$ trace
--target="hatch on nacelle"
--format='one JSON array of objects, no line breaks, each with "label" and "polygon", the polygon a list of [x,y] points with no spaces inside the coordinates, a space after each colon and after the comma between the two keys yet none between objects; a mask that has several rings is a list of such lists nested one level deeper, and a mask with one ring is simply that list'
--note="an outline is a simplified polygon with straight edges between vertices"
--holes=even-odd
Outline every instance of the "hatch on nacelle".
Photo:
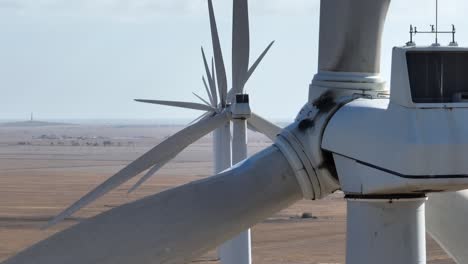
[{"label": "hatch on nacelle", "polygon": [[415,103],[443,103],[464,102],[468,102],[468,52],[464,51],[408,51],[406,55],[412,100]]},{"label": "hatch on nacelle", "polygon": [[468,107],[468,49],[457,47],[398,47],[393,49],[391,88],[391,101],[400,105],[413,108],[464,107]]}]

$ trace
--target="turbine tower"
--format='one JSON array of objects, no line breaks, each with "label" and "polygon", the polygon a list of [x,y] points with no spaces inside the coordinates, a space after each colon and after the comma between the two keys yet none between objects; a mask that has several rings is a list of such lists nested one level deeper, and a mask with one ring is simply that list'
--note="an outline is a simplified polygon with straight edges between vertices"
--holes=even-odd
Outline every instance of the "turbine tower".
[{"label": "turbine tower", "polygon": [[[468,188],[468,122],[468,79],[463,72],[468,66],[468,48],[448,46],[406,46],[393,48],[391,91],[387,90],[379,75],[381,36],[390,0],[322,0],[321,5],[319,58],[319,70],[311,82],[308,101],[300,110],[295,122],[284,128],[276,138],[274,144],[237,165],[214,176],[171,189],[112,209],[47,238],[7,260],[2,264],[70,264],[187,263],[257,223],[301,199],[321,199],[341,188],[348,204],[346,264],[363,264],[426,263],[425,232],[425,216],[429,232],[458,263],[468,263],[466,248],[468,238],[463,231],[467,229],[468,197],[467,192],[451,193]],[[62,219],[122,183],[156,164],[163,164],[195,140],[231,120],[230,106],[220,110],[215,110],[199,121],[164,141],[110,178],[58,216],[52,223]],[[429,198],[427,215],[424,207]]]}]

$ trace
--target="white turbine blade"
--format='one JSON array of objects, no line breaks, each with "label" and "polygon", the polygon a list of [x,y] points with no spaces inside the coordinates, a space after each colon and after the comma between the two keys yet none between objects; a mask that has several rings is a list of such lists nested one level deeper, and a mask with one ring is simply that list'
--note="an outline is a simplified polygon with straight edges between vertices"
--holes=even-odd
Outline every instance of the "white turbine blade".
[{"label": "white turbine blade", "polygon": [[215,104],[211,93],[207,83],[204,77],[202,75],[202,80],[210,102],[212,107],[216,107],[216,104]]},{"label": "white turbine blade", "polygon": [[[210,71],[206,58],[203,47],[201,47],[201,49],[204,65],[209,84],[209,89],[210,87],[211,93],[212,103],[213,107],[217,107],[217,104],[216,85],[214,81],[214,73],[213,68],[211,72]],[[206,83],[205,86],[207,86]]]},{"label": "white turbine blade", "polygon": [[191,121],[188,125],[189,126],[199,121],[200,120],[201,120],[210,116],[210,115],[214,115],[216,113],[212,112],[207,112],[199,116],[195,119]]},{"label": "white turbine blade", "polygon": [[467,248],[468,242],[468,236],[466,231],[468,230],[468,190],[458,192],[430,194],[426,205],[426,226],[429,233],[454,260],[458,263],[468,263],[468,252]]},{"label": "white turbine blade", "polygon": [[268,52],[270,48],[271,48],[275,41],[272,41],[267,47],[261,54],[259,57],[250,68],[248,71],[247,76],[246,83],[249,78],[250,80],[250,78],[255,70],[263,59]]},{"label": "white turbine blade", "polygon": [[227,80],[225,67],[219,38],[215,17],[213,7],[212,0],[208,0],[208,4],[211,30],[213,50],[215,62],[216,70],[216,77],[218,85],[220,100],[221,98],[221,103],[223,107],[226,105],[227,89]]},{"label": "white turbine blade", "polygon": [[77,211],[122,184],[146,170],[155,164],[162,164],[179,153],[191,144],[223,124],[228,120],[228,114],[224,112],[215,116],[203,120],[191,126],[187,127],[165,140],[155,147],[134,161],[91,191],[51,220],[46,227],[53,225],[70,216]]},{"label": "white turbine blade", "polygon": [[272,146],[258,153],[245,162],[221,174],[174,188],[110,210],[54,235],[38,243],[7,260],[3,264],[121,264],[187,263],[248,228],[272,215],[302,198],[302,193],[293,171],[285,157],[276,147]]},{"label": "white turbine blade", "polygon": [[186,108],[191,109],[205,111],[211,111],[214,109],[211,106],[202,104],[189,102],[173,101],[153,100],[139,99],[135,99],[135,101],[140,102],[154,104],[170,106],[182,108]]},{"label": "white turbine blade", "polygon": [[214,58],[211,59],[211,64],[212,80],[214,89],[212,89],[213,97],[213,98],[215,102],[215,107],[219,106],[218,105],[218,96],[216,86],[216,78],[214,62]]},{"label": "white turbine blade", "polygon": [[391,0],[364,0],[356,1],[329,0],[325,1],[321,1],[320,8],[319,48],[318,65],[318,71],[345,72],[380,73],[380,69],[382,36],[387,13]]},{"label": "white turbine blade", "polygon": [[[130,193],[134,191],[138,188],[148,179],[156,173],[166,162],[162,162],[155,165],[141,178],[139,179],[137,183],[134,184],[128,191],[128,193]],[[172,159],[167,159],[170,160]]]},{"label": "white turbine blade", "polygon": [[[208,106],[210,106],[210,103],[208,102],[200,96],[193,92],[191,93],[194,95],[204,103]],[[211,111],[212,110],[214,109],[210,107]]]},{"label": "white turbine blade", "polygon": [[247,74],[249,66],[249,56],[250,50],[249,41],[249,28],[248,5],[248,0],[235,0],[233,3],[233,21],[232,44],[232,88],[235,94],[243,93],[244,86],[247,79]]},{"label": "white turbine blade", "polygon": [[[150,169],[143,177],[139,179],[137,183],[136,183],[129,189],[128,193],[130,193],[134,191],[159,170],[164,165],[175,157],[177,154],[167,159],[167,160],[157,164]],[[187,125],[191,125],[194,123],[209,116],[215,114],[212,112],[206,112],[198,117]]]},{"label": "white turbine blade", "polygon": [[252,125],[247,122],[247,126],[248,130],[252,130],[250,131],[261,133],[257,130],[256,129],[256,128],[252,126]]},{"label": "white turbine blade", "polygon": [[[247,82],[250,78],[258,66],[270,49],[274,43],[276,41],[272,41],[261,54],[250,68],[247,74],[247,78],[245,82]],[[231,100],[233,100],[235,96],[238,92],[233,89],[230,89],[227,97]]]},{"label": "white turbine blade", "polygon": [[251,113],[251,117],[247,120],[249,126],[250,126],[255,129],[254,130],[263,134],[273,141],[275,140],[277,135],[280,134],[281,128],[278,126],[270,122],[265,119],[254,113]]}]

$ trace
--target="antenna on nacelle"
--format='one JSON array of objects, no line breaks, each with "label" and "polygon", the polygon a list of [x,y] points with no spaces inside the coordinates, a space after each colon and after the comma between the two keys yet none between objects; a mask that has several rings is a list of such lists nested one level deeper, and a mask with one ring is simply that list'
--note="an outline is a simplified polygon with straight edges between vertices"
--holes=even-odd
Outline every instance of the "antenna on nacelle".
[{"label": "antenna on nacelle", "polygon": [[[439,46],[438,39],[438,0],[436,0],[436,21],[435,38],[435,46]],[[434,31],[434,27],[432,25],[432,31]]]},{"label": "antenna on nacelle", "polygon": [[417,27],[413,27],[413,25],[410,25],[410,41],[405,44],[408,46],[416,46],[416,43],[413,41],[413,37],[418,33],[427,34],[435,34],[435,42],[431,45],[436,47],[441,45],[440,44],[438,40],[438,34],[452,34],[452,40],[449,44],[449,46],[458,46],[458,44],[455,40],[455,38],[456,30],[455,25],[452,24],[452,30],[450,31],[438,31],[438,0],[436,0],[436,21],[435,25],[431,24],[430,27],[431,27],[431,31],[419,31],[418,32]]}]

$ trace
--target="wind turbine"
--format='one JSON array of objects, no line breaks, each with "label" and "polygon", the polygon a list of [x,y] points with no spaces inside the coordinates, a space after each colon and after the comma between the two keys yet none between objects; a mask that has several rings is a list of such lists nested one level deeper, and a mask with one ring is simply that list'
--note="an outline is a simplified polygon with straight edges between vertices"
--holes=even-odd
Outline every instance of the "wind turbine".
[{"label": "wind turbine", "polygon": [[[252,112],[249,105],[249,96],[244,93],[245,84],[269,50],[274,42],[270,43],[250,68],[249,65],[250,43],[249,29],[248,0],[233,0],[232,61],[232,88],[226,93],[227,80],[212,1],[208,0],[208,5],[213,46],[216,64],[216,71],[215,73],[213,59],[210,70],[203,47],[201,51],[207,77],[201,77],[210,102],[208,102],[196,94],[193,94],[205,104],[198,104],[190,102],[183,102],[136,99],[140,102],[172,106],[207,111],[195,121],[202,119],[214,112],[219,112],[227,108],[231,112],[230,119],[233,125],[232,136],[229,121],[215,130],[213,140],[215,164],[214,172],[218,173],[247,158],[247,128],[248,124],[253,130],[262,132],[273,141],[281,129]],[[232,239],[224,243],[219,249],[219,254],[222,264],[238,264],[251,263],[251,239],[250,228]],[[162,164],[155,164],[128,192],[134,191],[160,168]],[[220,96],[218,104],[218,93]]]},{"label": "wind turbine", "polygon": [[[208,0],[208,5],[214,57],[211,61],[211,71],[203,47],[201,50],[206,76],[202,78],[209,100],[209,102],[198,95],[194,94],[203,103],[137,99],[136,101],[147,103],[187,108],[206,112],[191,123],[193,124],[172,136],[136,160],[83,197],[49,222],[46,228],[62,220],[112,190],[149,168],[145,175],[128,191],[131,192],[136,189],[185,148],[203,136],[214,130],[214,142],[215,174],[231,167],[232,161],[236,164],[247,157],[246,132],[248,123],[251,128],[265,135],[273,140],[280,131],[279,127],[250,111],[248,95],[243,94],[244,86],[269,50],[274,42],[270,43],[253,64],[249,68],[249,56],[250,50],[249,35],[248,0],[239,0],[233,1],[232,61],[232,87],[228,93],[226,71],[217,28],[212,0]],[[251,263],[250,230],[247,230],[220,247],[220,256],[224,264],[237,263]],[[232,151],[231,153],[231,133],[230,124],[231,120],[233,124]]]},{"label": "wind turbine", "polygon": [[[208,97],[208,101],[197,94],[193,93],[202,103],[140,99],[134,99],[139,102],[177,107],[195,110],[205,111],[206,112],[191,123],[193,123],[210,115],[221,112],[226,109],[232,113],[230,117],[234,124],[233,129],[233,137],[235,142],[232,147],[240,150],[235,152],[234,156],[243,156],[234,161],[234,164],[242,160],[247,157],[246,138],[245,132],[247,127],[247,119],[252,117],[252,121],[248,123],[249,127],[253,130],[264,134],[273,141],[281,129],[277,126],[254,113],[250,112],[249,100],[248,96],[243,93],[245,84],[269,50],[274,42],[270,43],[251,67],[248,66],[249,60],[249,39],[248,8],[246,0],[238,1],[234,1],[233,24],[233,46],[232,50],[233,58],[232,72],[233,79],[232,88],[226,93],[227,87],[225,67],[218,36],[215,17],[211,0],[209,0],[210,22],[212,30],[212,39],[215,56],[218,60],[216,73],[213,61],[210,68],[203,47],[201,49],[202,56],[207,78],[203,75],[202,80]],[[215,138],[214,142],[215,158],[215,174],[230,167],[231,161],[231,134],[228,122],[227,124],[228,129],[220,128],[216,130],[222,133],[221,140]],[[152,171],[146,175],[129,190],[131,192],[138,188],[144,181],[156,171]],[[226,151],[228,155],[223,155]],[[218,75],[223,77],[216,78]],[[220,97],[218,100],[218,93]]]},{"label": "wind turbine", "polygon": [[[425,248],[425,210],[426,194],[437,192],[450,192],[468,188],[468,163],[464,160],[468,153],[468,123],[467,81],[461,72],[468,66],[468,48],[448,47],[396,47],[393,51],[391,94],[379,76],[381,35],[390,0],[323,0],[321,6],[319,57],[319,70],[311,83],[308,101],[300,111],[295,122],[281,131],[273,145],[218,175],[171,189],[113,209],[89,219],[34,245],[8,260],[3,264],[71,264],[186,263],[262,220],[301,199],[320,199],[340,188],[345,193],[348,205],[346,263],[353,264],[426,263]],[[463,219],[467,216],[468,196],[464,193],[429,195],[428,229],[448,253],[459,263],[468,263],[464,248],[468,239],[461,231],[468,226]],[[199,135],[229,120],[224,111],[190,127],[192,133]],[[137,163],[124,171],[144,170],[165,157],[161,154],[155,159],[146,153]],[[180,145],[180,141],[164,143],[166,152],[173,153]],[[444,80],[465,84],[460,86],[446,85]],[[453,202],[454,207],[445,205],[443,200]],[[457,64],[450,63],[455,57]]]}]

